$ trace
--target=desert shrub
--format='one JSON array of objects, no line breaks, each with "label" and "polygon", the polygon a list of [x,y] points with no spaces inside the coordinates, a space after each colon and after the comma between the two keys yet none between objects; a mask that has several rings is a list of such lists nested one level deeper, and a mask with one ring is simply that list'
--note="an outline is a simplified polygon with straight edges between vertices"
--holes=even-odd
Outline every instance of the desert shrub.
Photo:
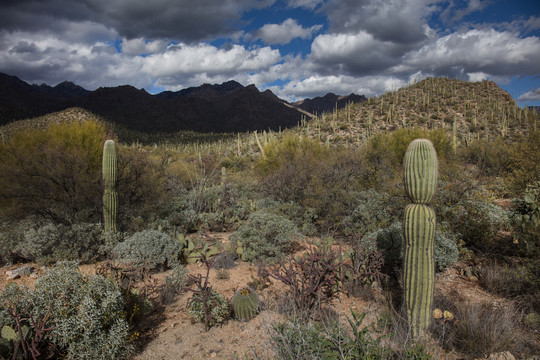
[{"label": "desert shrub", "polygon": [[400,202],[385,193],[378,192],[372,189],[352,193],[355,198],[354,209],[344,220],[344,225],[343,233],[347,236],[362,236],[369,232],[373,232],[381,228],[387,227],[401,216],[402,210],[404,206],[401,206]]},{"label": "desert shrub", "polygon": [[460,234],[466,246],[472,249],[492,254],[496,253],[501,254],[511,252],[513,247],[512,242],[501,230],[509,230],[511,227],[511,212],[500,207],[494,204],[488,199],[473,195],[466,200],[461,202],[447,212],[445,217],[448,222],[451,229],[454,233]]},{"label": "desert shrub", "polygon": [[526,139],[517,143],[517,149],[513,154],[512,159],[514,164],[513,171],[509,179],[515,196],[521,194],[526,190],[528,184],[532,184],[540,179],[540,131],[532,131]]},{"label": "desert shrub", "polygon": [[176,196],[168,201],[164,202],[160,207],[158,211],[158,217],[166,222],[180,231],[185,233],[197,231],[202,228],[212,231],[229,231],[235,229],[240,221],[246,219],[249,215],[251,208],[249,197],[249,193],[242,190],[238,187],[230,184],[209,186],[202,189],[197,188],[189,190],[185,189],[175,191]]},{"label": "desert shrub", "polygon": [[[100,276],[85,276],[78,271],[75,263],[59,263],[56,267],[48,271],[36,281],[35,287],[31,290],[14,284],[9,285],[0,294],[2,326],[6,325],[10,326],[14,325],[13,319],[6,313],[9,308],[25,309],[34,319],[45,319],[48,328],[51,328],[44,340],[52,343],[57,347],[63,358],[70,359],[117,359],[124,358],[133,351],[130,341],[129,325],[124,317],[124,300],[115,282]],[[32,329],[34,325],[28,319],[26,325]]]},{"label": "desert shrub", "polygon": [[[117,153],[118,178],[117,183],[118,202],[119,206],[118,213],[118,221],[121,228],[126,231],[137,231],[140,229],[133,228],[134,224],[133,219],[140,218],[147,222],[162,202],[165,193],[164,176],[164,172],[163,168],[157,159],[151,158],[149,154],[130,147],[119,146]],[[99,187],[101,193],[103,187]],[[101,204],[100,206],[100,217],[101,215]]]},{"label": "desert shrub", "polygon": [[514,158],[517,149],[515,145],[502,138],[499,137],[495,139],[485,140],[473,140],[469,146],[460,148],[458,155],[462,160],[469,164],[473,164],[478,167],[483,174],[490,176],[505,176],[512,172],[514,165],[513,157]]},{"label": "desert shrub", "polygon": [[271,330],[270,341],[272,348],[279,359],[303,359],[307,360],[318,359],[392,359],[392,351],[384,345],[376,327],[372,325],[367,326],[362,323],[366,315],[352,312],[350,317],[347,317],[348,326],[340,322],[332,321],[325,325],[316,323],[312,324],[301,320],[290,319],[285,322],[275,324]]},{"label": "desert shrub", "polygon": [[488,304],[462,302],[456,304],[456,309],[452,312],[456,318],[450,325],[449,331],[452,337],[452,344],[460,351],[474,358],[504,351],[512,351],[515,345],[514,341],[518,332],[518,327],[516,321],[516,315],[512,307],[506,306],[495,308]]},{"label": "desert shrub", "polygon": [[434,256],[437,270],[442,271],[449,267],[457,262],[459,254],[457,243],[456,235],[448,232],[440,231],[436,233],[435,240]]},{"label": "desert shrub", "polygon": [[165,234],[155,230],[145,230],[134,234],[126,240],[116,245],[113,251],[116,258],[121,262],[127,263],[139,267],[145,267],[151,269],[159,269],[163,270],[167,267],[173,266],[179,263],[179,257],[182,249],[180,243],[176,240]]},{"label": "desert shrub", "polygon": [[[396,222],[386,228],[378,230],[374,232],[367,234],[362,241],[367,247],[370,244],[376,244],[377,248],[382,251],[385,260],[385,264],[392,268],[401,266],[405,249],[402,245],[404,241],[402,223]],[[434,254],[437,271],[441,271],[455,263],[457,261],[459,253],[454,235],[448,232],[442,231],[437,231],[435,235],[434,248]]]},{"label": "desert shrub", "polygon": [[540,311],[540,267],[535,260],[528,262],[503,264],[499,264],[495,262],[487,264],[479,269],[479,281],[482,287],[492,293],[516,300],[522,307],[536,311]]},{"label": "desert shrub", "polygon": [[342,274],[344,259],[340,251],[335,251],[330,244],[319,244],[309,243],[307,250],[304,254],[298,257],[290,257],[287,261],[283,260],[272,266],[267,267],[264,271],[268,276],[281,282],[287,286],[287,296],[294,304],[296,309],[299,310],[301,315],[309,315],[314,311],[320,309],[321,305],[329,303],[334,298],[341,292],[340,282],[342,278]]},{"label": "desert shrub", "polygon": [[318,228],[325,232],[332,231],[338,229],[353,199],[350,195],[349,190],[355,188],[360,177],[368,171],[361,166],[361,159],[353,150],[341,149],[330,149],[319,142],[308,138],[303,138],[293,135],[285,135],[281,140],[275,139],[265,148],[266,156],[259,159],[255,168],[263,193],[283,203],[293,202],[307,209],[312,209]]},{"label": "desert shrub", "polygon": [[188,271],[186,267],[181,264],[176,264],[178,265],[173,266],[169,275],[164,278],[164,282],[162,296],[162,300],[167,303],[172,301],[177,295],[184,291],[187,285],[187,277]]},{"label": "desert shrub", "polygon": [[369,289],[376,285],[380,286],[383,278],[387,277],[382,272],[384,262],[384,258],[381,251],[378,251],[375,246],[364,246],[361,236],[357,235],[353,241],[352,247],[347,254],[348,261],[344,264],[342,276],[342,281],[348,295],[358,296],[364,293],[369,293]]},{"label": "desert shrub", "polygon": [[105,138],[105,127],[97,121],[85,121],[50,125],[47,129],[29,130],[16,134],[5,144],[0,144],[0,202],[5,215],[18,219],[31,215],[38,215],[59,223],[70,224],[76,222],[99,222],[101,212],[100,208],[102,193],[100,186],[101,168],[102,149]]},{"label": "desert shrub", "polygon": [[306,208],[295,202],[291,201],[285,203],[266,197],[256,202],[256,209],[282,216],[292,221],[299,229],[302,233],[307,236],[316,234],[317,230],[315,226],[316,218],[317,220],[316,210],[312,208]]},{"label": "desert shrub", "polygon": [[103,258],[106,254],[122,236],[122,234],[105,234],[99,224],[86,224],[82,223],[69,226],[58,224],[50,223],[36,229],[32,227],[26,231],[22,240],[15,247],[14,252],[19,256],[25,260],[48,264],[64,260],[76,260],[85,263],[89,263]]},{"label": "desert shrub", "polygon": [[238,230],[231,235],[230,239],[240,252],[243,260],[252,262],[254,261],[271,262],[281,258],[295,249],[299,240],[302,236],[295,225],[289,220],[281,216],[261,211],[257,211],[250,215],[246,223],[240,226]]},{"label": "desert shrub", "polygon": [[206,265],[206,271],[205,275],[198,274],[196,275],[188,275],[188,289],[193,295],[187,300],[187,307],[190,315],[196,320],[204,324],[206,331],[212,327],[224,323],[230,316],[230,309],[227,300],[217,291],[213,289],[209,282],[209,274],[215,260],[210,260],[203,255],[200,260]]},{"label": "desert shrub", "polygon": [[192,317],[199,322],[203,323],[207,329],[225,322],[230,316],[230,311],[228,301],[217,290],[210,289],[207,294],[194,294],[189,300],[188,307],[188,311],[191,317]]},{"label": "desert shrub", "polygon": [[364,186],[372,188],[393,194],[397,191],[401,192],[399,185],[402,181],[402,172],[401,168],[405,152],[410,142],[417,138],[427,138],[432,142],[437,152],[440,167],[446,166],[445,164],[451,160],[452,149],[450,140],[443,130],[438,130],[428,131],[420,129],[400,129],[389,133],[379,133],[371,137],[361,149],[361,153],[365,158],[364,166],[369,170],[369,177],[363,179]]},{"label": "desert shrub", "polygon": [[532,184],[529,184],[521,197],[513,200],[513,211],[514,235],[518,242],[517,244],[520,254],[532,258],[537,257],[540,253],[540,182],[536,182]]},{"label": "desert shrub", "polygon": [[20,221],[10,221],[0,222],[0,264],[10,264],[22,260],[17,254],[16,249],[17,245],[23,242],[25,233],[27,232],[29,228],[36,226],[36,223],[30,218]]}]

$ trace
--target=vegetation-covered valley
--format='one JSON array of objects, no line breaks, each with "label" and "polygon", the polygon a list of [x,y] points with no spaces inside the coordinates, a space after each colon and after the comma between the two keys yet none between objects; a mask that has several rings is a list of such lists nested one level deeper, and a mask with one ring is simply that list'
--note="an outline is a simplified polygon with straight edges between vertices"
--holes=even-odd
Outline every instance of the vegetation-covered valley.
[{"label": "vegetation-covered valley", "polygon": [[[6,272],[0,282],[0,358],[137,359],[186,358],[267,359],[485,359],[491,355],[533,360],[540,352],[540,140],[539,113],[517,106],[511,96],[489,81],[472,83],[433,77],[364,102],[303,119],[298,127],[279,131],[220,134],[187,132],[162,134],[141,133],[108,122],[77,107],[34,119],[20,120],[0,127],[0,264]],[[430,204],[436,215],[434,304],[427,333],[414,338],[403,309],[403,213],[409,202],[403,182],[403,159],[410,142],[418,138],[430,139],[438,156],[438,189]],[[111,226],[103,215],[111,208],[104,192],[109,181],[103,174],[105,141],[114,140],[116,175],[114,186],[116,215]],[[34,271],[16,278],[11,271],[30,266]]]}]

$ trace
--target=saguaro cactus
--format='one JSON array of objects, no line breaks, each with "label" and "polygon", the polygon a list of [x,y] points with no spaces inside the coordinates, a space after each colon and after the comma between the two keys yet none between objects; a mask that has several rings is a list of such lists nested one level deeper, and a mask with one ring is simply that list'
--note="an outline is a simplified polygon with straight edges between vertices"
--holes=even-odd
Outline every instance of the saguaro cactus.
[{"label": "saguaro cactus", "polygon": [[438,179],[438,165],[436,152],[431,142],[425,139],[417,139],[410,143],[404,158],[404,181],[406,193],[413,203],[405,207],[404,222],[405,253],[403,274],[404,294],[404,302],[407,318],[412,330],[413,337],[422,336],[431,323],[431,311],[433,303],[434,280],[435,276],[434,243],[436,222],[435,213],[428,205],[436,191],[436,187]]},{"label": "saguaro cactus", "polygon": [[105,231],[116,231],[117,201],[116,183],[117,173],[117,166],[115,146],[115,142],[112,140],[107,140],[104,145],[103,153],[102,172],[104,186],[103,205],[104,227]]}]

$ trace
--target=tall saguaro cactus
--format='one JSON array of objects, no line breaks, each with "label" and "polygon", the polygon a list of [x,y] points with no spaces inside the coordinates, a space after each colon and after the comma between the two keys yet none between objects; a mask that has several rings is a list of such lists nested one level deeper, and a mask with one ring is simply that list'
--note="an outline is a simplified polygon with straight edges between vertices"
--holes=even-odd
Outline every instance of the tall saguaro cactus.
[{"label": "tall saguaro cactus", "polygon": [[107,140],[104,145],[103,153],[102,172],[104,186],[103,205],[104,227],[105,231],[116,231],[117,201],[116,181],[117,177],[117,166],[115,144],[114,140]]},{"label": "tall saguaro cactus", "polygon": [[413,203],[405,207],[404,222],[405,253],[403,274],[404,294],[404,301],[407,318],[412,329],[413,337],[422,336],[430,324],[433,299],[435,272],[434,251],[434,243],[436,223],[435,211],[428,206],[436,190],[438,178],[438,164],[436,152],[431,142],[426,139],[417,139],[410,143],[404,158],[404,181],[406,193]]}]

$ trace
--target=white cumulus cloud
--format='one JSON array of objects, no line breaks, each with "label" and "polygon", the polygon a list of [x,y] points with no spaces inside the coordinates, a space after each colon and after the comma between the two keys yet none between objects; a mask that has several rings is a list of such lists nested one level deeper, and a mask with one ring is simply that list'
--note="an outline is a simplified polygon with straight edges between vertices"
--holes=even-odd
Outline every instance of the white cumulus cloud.
[{"label": "white cumulus cloud", "polygon": [[293,39],[297,38],[308,39],[312,37],[314,33],[321,29],[322,25],[315,25],[308,28],[305,28],[298,24],[296,20],[288,17],[282,24],[266,24],[255,32],[255,39],[259,39],[268,44],[280,44],[282,45],[290,43]]},{"label": "white cumulus cloud", "polygon": [[441,37],[417,50],[409,52],[404,59],[403,63],[394,68],[394,72],[408,72],[420,70],[438,75],[452,74],[456,72],[469,73],[485,73],[494,76],[532,75],[540,73],[540,39],[534,36],[523,38],[514,33],[506,31],[499,31],[492,29],[475,29],[464,32],[457,32]]},{"label": "white cumulus cloud", "polygon": [[517,100],[521,102],[526,101],[540,101],[540,87],[535,90],[531,90],[519,96]]}]

